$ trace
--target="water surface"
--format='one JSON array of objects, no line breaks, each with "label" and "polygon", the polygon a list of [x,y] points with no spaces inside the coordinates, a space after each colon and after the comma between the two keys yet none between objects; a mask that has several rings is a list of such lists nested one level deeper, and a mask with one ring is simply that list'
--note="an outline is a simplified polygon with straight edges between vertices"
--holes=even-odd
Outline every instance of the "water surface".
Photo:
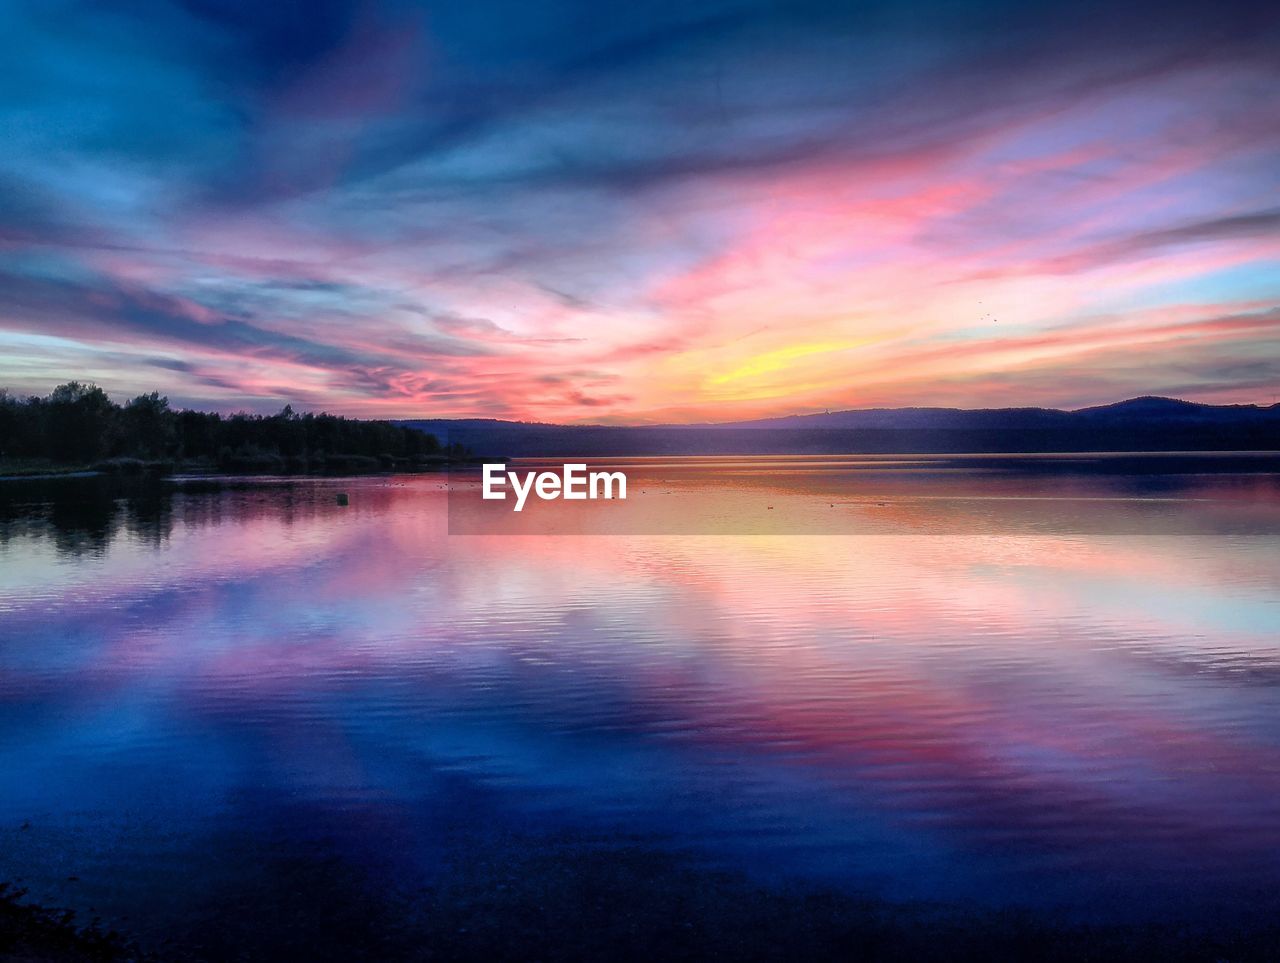
[{"label": "water surface", "polygon": [[538,504],[519,517],[478,502],[475,477],[192,480],[125,486],[99,479],[7,487],[0,502],[0,879],[20,879],[41,902],[94,911],[157,940],[234,913],[246,930],[290,927],[278,900],[299,916],[357,896],[362,920],[468,878],[491,897],[514,879],[625,851],[670,861],[673,888],[704,877],[780,893],[807,891],[981,913],[1014,909],[1044,920],[1205,925],[1267,917],[1280,907],[1280,487],[1265,471],[1200,474],[971,470],[903,460],[739,459],[633,462],[627,502]]}]

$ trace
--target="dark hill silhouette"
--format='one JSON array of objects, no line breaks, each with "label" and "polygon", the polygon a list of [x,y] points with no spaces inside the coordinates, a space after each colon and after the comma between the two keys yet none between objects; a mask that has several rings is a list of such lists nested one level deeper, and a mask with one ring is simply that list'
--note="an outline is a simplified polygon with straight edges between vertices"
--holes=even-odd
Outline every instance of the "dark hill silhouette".
[{"label": "dark hill silhouette", "polygon": [[1029,407],[994,409],[929,408],[925,407],[861,409],[734,422],[647,426],[573,426],[480,419],[411,420],[403,423],[468,447],[479,455],[526,456],[606,456],[680,454],[987,453],[1118,451],[1280,451],[1280,405],[1207,405],[1161,397],[1142,397],[1074,411]]},{"label": "dark hill silhouette", "polygon": [[1227,423],[1274,419],[1280,414],[1280,405],[1265,407],[1254,405],[1208,405],[1155,396],[1144,396],[1109,405],[1080,409],[1075,414],[1098,418],[1153,420],[1201,421],[1207,423]]}]

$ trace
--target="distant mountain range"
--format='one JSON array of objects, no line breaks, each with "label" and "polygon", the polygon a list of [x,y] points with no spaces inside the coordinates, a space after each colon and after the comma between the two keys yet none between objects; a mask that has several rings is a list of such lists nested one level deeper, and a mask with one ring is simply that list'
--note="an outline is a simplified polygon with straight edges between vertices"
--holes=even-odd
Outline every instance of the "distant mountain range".
[{"label": "distant mountain range", "polygon": [[730,454],[980,453],[1119,451],[1280,451],[1280,405],[1207,405],[1160,397],[1139,397],[1114,404],[1071,411],[1042,408],[971,409],[921,407],[861,409],[734,422],[647,426],[562,425],[481,419],[425,419],[400,422],[428,431],[451,443],[460,442],[478,455],[525,457]]}]

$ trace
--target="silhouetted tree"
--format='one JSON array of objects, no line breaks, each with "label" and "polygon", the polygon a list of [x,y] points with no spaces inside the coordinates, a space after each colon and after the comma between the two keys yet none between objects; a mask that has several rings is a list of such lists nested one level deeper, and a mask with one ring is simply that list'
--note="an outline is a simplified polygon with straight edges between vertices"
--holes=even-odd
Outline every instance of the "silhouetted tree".
[{"label": "silhouetted tree", "polygon": [[121,413],[121,431],[119,446],[124,452],[145,457],[159,457],[171,455],[176,433],[176,425],[169,408],[168,399],[153,391],[149,394],[140,395],[127,403]]},{"label": "silhouetted tree", "polygon": [[[0,457],[42,457],[66,463],[91,463],[104,457],[205,459],[233,466],[257,463],[261,467],[351,466],[356,457],[377,465],[442,453],[438,439],[419,430],[383,421],[361,421],[323,413],[298,415],[289,404],[272,417],[240,413],[225,418],[217,413],[171,410],[168,399],[157,392],[139,395],[120,408],[97,385],[72,382],[58,386],[47,398],[16,399],[6,390],[0,390]],[[454,446],[447,453],[456,455],[462,452]]]},{"label": "silhouetted tree", "polygon": [[95,460],[107,452],[112,442],[116,408],[102,389],[95,384],[84,384],[74,381],[56,387],[45,403],[47,410],[47,435],[49,456],[62,461]]}]

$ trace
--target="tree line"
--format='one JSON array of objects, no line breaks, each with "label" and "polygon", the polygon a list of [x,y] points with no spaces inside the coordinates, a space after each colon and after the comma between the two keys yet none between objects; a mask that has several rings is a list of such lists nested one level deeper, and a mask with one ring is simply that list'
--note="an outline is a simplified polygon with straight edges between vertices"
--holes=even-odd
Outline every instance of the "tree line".
[{"label": "tree line", "polygon": [[380,420],[357,420],[329,414],[296,413],[288,404],[280,413],[268,416],[240,413],[224,417],[218,413],[171,409],[168,399],[157,392],[140,395],[120,406],[98,386],[73,381],[56,387],[48,396],[19,398],[0,388],[0,459],[43,459],[64,464],[89,465],[102,462],[200,462],[219,467],[302,470],[327,467],[374,468],[463,456],[460,446],[443,447],[436,437],[420,430]]}]

